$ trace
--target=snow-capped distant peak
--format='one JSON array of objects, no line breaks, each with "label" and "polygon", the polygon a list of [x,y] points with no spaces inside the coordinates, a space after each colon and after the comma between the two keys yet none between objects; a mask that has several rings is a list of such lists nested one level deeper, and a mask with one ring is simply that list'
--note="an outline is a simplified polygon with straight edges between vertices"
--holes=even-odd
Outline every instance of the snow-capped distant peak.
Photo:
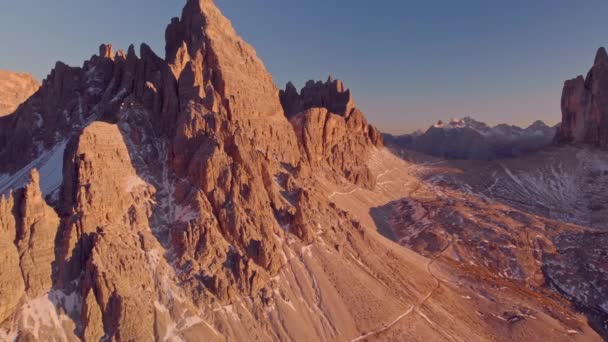
[{"label": "snow-capped distant peak", "polygon": [[453,118],[446,122],[441,120],[436,123],[433,127],[439,129],[463,129],[467,128],[476,131],[480,134],[485,136],[491,134],[491,128],[484,123],[467,116],[463,118]]},{"label": "snow-capped distant peak", "polygon": [[505,124],[500,124],[493,127],[467,116],[463,118],[454,118],[447,121],[440,120],[431,128],[448,130],[463,129],[469,129],[475,131],[485,137],[510,140],[525,136],[550,136],[554,134],[554,128],[548,126],[542,121],[538,120],[528,127],[524,129],[517,126]]}]

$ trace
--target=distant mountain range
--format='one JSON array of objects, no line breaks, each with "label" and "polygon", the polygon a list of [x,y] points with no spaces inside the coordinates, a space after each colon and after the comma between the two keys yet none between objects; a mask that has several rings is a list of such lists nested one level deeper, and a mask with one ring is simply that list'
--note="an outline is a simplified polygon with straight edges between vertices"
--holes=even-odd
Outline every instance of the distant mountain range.
[{"label": "distant mountain range", "polygon": [[423,133],[419,132],[398,136],[385,134],[385,143],[394,150],[407,149],[438,157],[452,159],[483,160],[518,157],[538,150],[550,144],[553,140],[557,130],[557,126],[551,127],[540,121],[535,122],[527,128],[523,128],[513,125],[501,124],[493,127],[469,117],[459,119],[453,119],[447,122],[440,121]]}]

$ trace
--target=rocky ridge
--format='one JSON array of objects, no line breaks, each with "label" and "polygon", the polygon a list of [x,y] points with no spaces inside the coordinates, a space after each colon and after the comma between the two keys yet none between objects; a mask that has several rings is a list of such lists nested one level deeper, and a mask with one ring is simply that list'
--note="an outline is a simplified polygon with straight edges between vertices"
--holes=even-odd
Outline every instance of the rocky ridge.
[{"label": "rocky ridge", "polygon": [[294,127],[303,154],[314,168],[325,167],[330,169],[332,173],[342,176],[353,183],[372,189],[375,184],[367,163],[371,152],[370,148],[379,148],[383,147],[382,137],[378,130],[367,122],[364,115],[356,106],[350,90],[346,89],[341,81],[330,77],[325,83],[310,81],[298,92],[292,83],[288,83],[285,90],[281,90],[280,95],[281,102],[285,113]]}]

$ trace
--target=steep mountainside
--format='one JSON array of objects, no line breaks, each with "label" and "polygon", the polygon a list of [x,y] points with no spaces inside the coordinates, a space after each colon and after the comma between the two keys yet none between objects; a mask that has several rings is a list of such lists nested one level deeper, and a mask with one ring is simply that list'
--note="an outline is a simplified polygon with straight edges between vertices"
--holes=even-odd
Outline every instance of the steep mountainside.
[{"label": "steep mountainside", "polygon": [[[80,68],[58,63],[37,92],[14,113],[0,121],[0,256],[0,341],[227,341],[371,341],[375,340],[452,341],[509,341],[513,340],[600,341],[601,337],[569,302],[542,284],[542,255],[526,253],[525,275],[534,275],[533,280],[497,276],[492,263],[513,265],[494,254],[483,263],[479,253],[470,258],[444,257],[445,245],[429,243],[435,253],[415,252],[379,235],[391,231],[375,214],[377,208],[415,191],[415,200],[438,199],[458,209],[475,201],[461,190],[453,190],[453,201],[422,174],[417,165],[400,160],[383,148],[381,136],[367,122],[340,81],[310,83],[299,93],[291,87],[280,93],[254,49],[241,39],[211,0],[188,0],[180,17],[172,19],[166,30],[166,49],[164,59],[142,44],[138,55],[132,45],[126,53],[105,45]],[[563,231],[582,232],[580,228],[560,227],[555,234],[536,238],[539,244]],[[453,228],[458,219],[448,215],[444,227]],[[551,230],[548,219],[535,219],[546,225],[533,231]],[[395,171],[401,178],[393,179],[385,179]],[[427,215],[415,219],[427,223]],[[546,254],[558,258],[567,253]]]},{"label": "steep mountainside", "polygon": [[438,157],[452,159],[489,160],[518,157],[538,150],[550,144],[555,136],[556,128],[548,126],[541,121],[537,121],[526,128],[503,124],[492,127],[468,117],[461,119],[454,119],[446,123],[441,121],[422,134],[386,138],[387,146],[396,151],[404,148]]},{"label": "steep mountainside", "polygon": [[29,98],[33,93],[37,91],[40,86],[39,82],[30,74],[12,72],[5,70],[0,70],[0,117],[13,113],[19,105]]},{"label": "steep mountainside", "polygon": [[[542,309],[535,308],[530,299],[504,305],[499,313],[477,312],[487,321],[502,320],[514,330],[524,322],[535,321],[543,313],[554,317],[556,308],[551,303],[559,296],[569,300],[586,314],[594,328],[608,336],[608,277],[608,231],[604,222],[607,214],[604,206],[608,181],[604,175],[608,164],[608,156],[601,152],[569,147],[549,149],[529,157],[488,162],[448,161],[422,156],[404,161],[386,152],[374,154],[372,163],[378,171],[378,186],[372,190],[351,187],[334,191],[332,198],[340,207],[352,213],[363,222],[376,225],[383,235],[435,261],[434,265],[447,264],[462,267],[467,276],[459,275],[455,281],[463,288],[473,289],[474,295],[464,294],[474,301],[501,301],[509,289],[527,292],[542,304]],[[559,330],[570,339],[579,336],[580,331],[561,322]],[[499,294],[488,292],[490,288],[499,289]],[[441,279],[442,286],[453,278]],[[468,276],[475,280],[474,284],[465,280]]]}]

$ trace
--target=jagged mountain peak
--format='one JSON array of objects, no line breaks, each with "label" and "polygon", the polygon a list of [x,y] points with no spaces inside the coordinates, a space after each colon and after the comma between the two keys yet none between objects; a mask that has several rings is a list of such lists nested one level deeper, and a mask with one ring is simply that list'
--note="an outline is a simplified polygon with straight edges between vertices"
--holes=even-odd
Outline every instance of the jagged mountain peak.
[{"label": "jagged mountain peak", "polygon": [[559,143],[581,143],[594,145],[603,148],[608,148],[608,56],[603,46],[597,51],[593,65],[587,74],[586,78],[579,76],[564,83],[561,102],[562,116],[562,121],[555,140]]},{"label": "jagged mountain peak", "polygon": [[280,97],[283,108],[287,116],[291,117],[305,110],[312,108],[324,108],[333,113],[343,116],[348,116],[356,106],[350,89],[346,89],[342,81],[330,75],[325,82],[322,81],[308,80],[299,92],[291,82],[288,82],[285,89],[280,91]]},{"label": "jagged mountain peak", "polygon": [[483,131],[490,128],[488,125],[480,121],[476,120],[469,116],[459,118],[453,118],[447,121],[439,120],[436,124],[431,127],[435,128],[452,129],[457,129],[468,128],[476,130]]},{"label": "jagged mountain peak", "polygon": [[[195,88],[198,96],[203,97],[209,110],[217,110],[220,105],[234,118],[248,118],[278,116],[282,112],[278,97],[278,90],[264,64],[258,57],[256,51],[238,35],[230,23],[212,1],[200,1],[188,1],[183,10],[181,18],[173,18],[166,30],[166,59],[179,83]],[[208,104],[215,102],[216,98],[221,103]]]},{"label": "jagged mountain peak", "polygon": [[600,47],[597,52],[596,55],[594,62],[594,65],[604,64],[608,64],[608,53],[607,53],[605,48],[604,47]]}]

